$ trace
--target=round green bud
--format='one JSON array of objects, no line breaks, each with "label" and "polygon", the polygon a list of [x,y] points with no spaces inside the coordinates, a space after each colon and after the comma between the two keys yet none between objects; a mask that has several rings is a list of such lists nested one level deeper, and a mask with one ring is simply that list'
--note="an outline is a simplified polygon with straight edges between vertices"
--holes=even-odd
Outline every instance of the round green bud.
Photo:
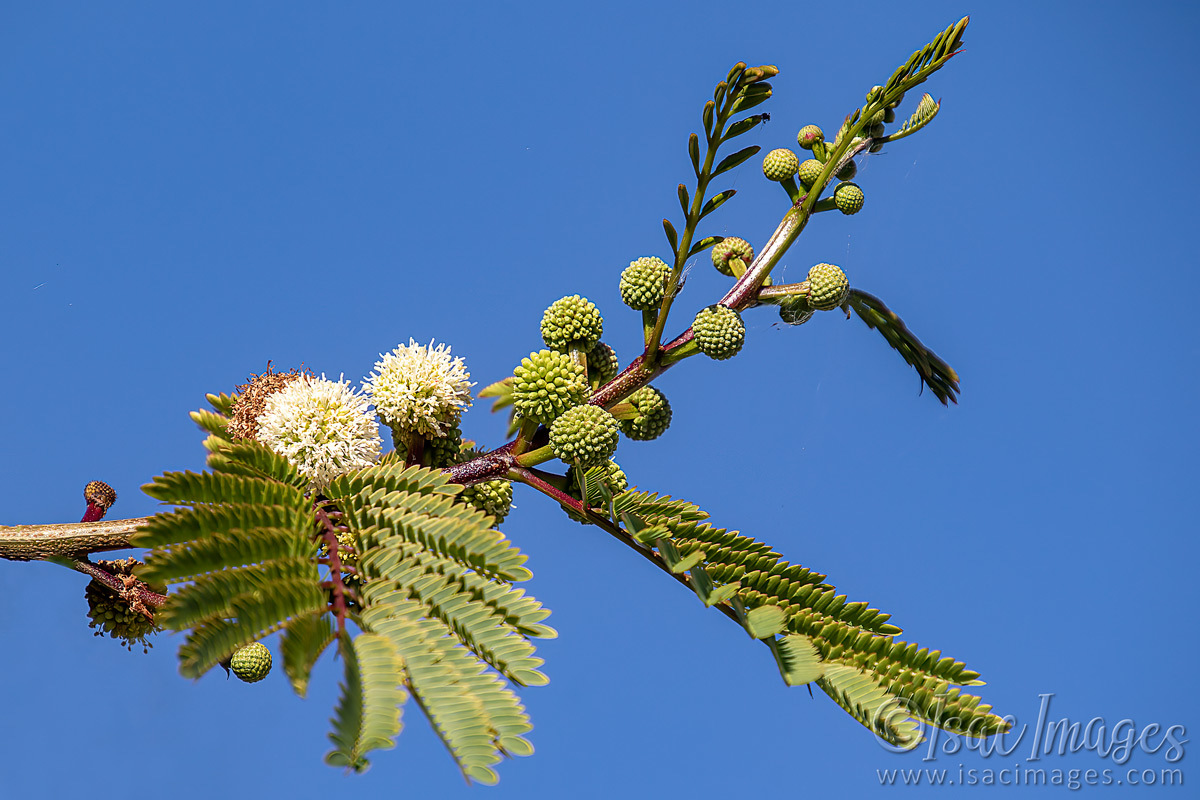
[{"label": "round green bud", "polygon": [[798,175],[800,182],[806,187],[811,187],[819,177],[825,166],[822,162],[816,159],[807,159],[799,166]]},{"label": "round green bud", "polygon": [[546,345],[552,349],[565,352],[573,343],[587,349],[600,340],[603,329],[603,320],[596,306],[585,298],[578,295],[574,295],[561,298],[553,303],[544,313],[541,323],[541,334]]},{"label": "round green bud", "polygon": [[810,287],[808,302],[813,309],[826,311],[836,309],[845,302],[849,292],[849,282],[843,271],[837,266],[825,263],[820,263],[809,269],[808,280]]},{"label": "round green bud", "polygon": [[583,402],[588,392],[588,382],[583,366],[573,361],[568,355],[556,351],[541,350],[524,359],[514,372],[513,391],[513,408],[524,419],[540,424],[548,424],[568,409]]},{"label": "round green bud", "polygon": [[854,160],[850,160],[835,174],[839,181],[850,181],[857,175],[857,167]]},{"label": "round green bud", "polygon": [[745,327],[740,315],[734,310],[722,305],[712,305],[700,310],[695,317],[692,328],[695,342],[702,353],[716,360],[725,360],[737,354],[743,346],[745,337]]},{"label": "round green bud", "polygon": [[711,252],[712,263],[717,270],[726,276],[733,276],[734,272],[728,263],[733,259],[738,259],[748,265],[753,261],[754,253],[752,246],[745,240],[737,237],[726,237],[723,241],[714,246]]},{"label": "round green bud", "polygon": [[896,117],[895,111],[893,107],[890,106],[885,109],[882,121],[889,124],[894,122]]},{"label": "round green bud", "polygon": [[614,454],[619,440],[619,426],[617,420],[606,410],[599,406],[584,404],[569,409],[556,419],[550,429],[549,443],[556,457],[573,466],[586,468],[603,464]]},{"label": "round green bud", "polygon": [[270,672],[272,665],[272,656],[267,647],[257,641],[241,648],[233,654],[230,664],[230,668],[236,677],[247,683],[254,683],[263,680]]},{"label": "round green bud", "polygon": [[433,439],[427,439],[424,446],[423,461],[426,465],[435,468],[444,468],[457,463],[461,460],[461,429],[456,426],[449,430],[444,437]]},{"label": "round green bud", "polygon": [[795,153],[790,150],[782,148],[773,150],[766,155],[763,162],[763,173],[771,181],[781,182],[795,175],[799,166],[799,160]]},{"label": "round green bud", "polygon": [[[597,483],[604,483],[614,496],[626,490],[629,484],[627,477],[615,461],[609,460],[603,465],[589,469],[589,488],[588,507],[594,507],[603,506],[604,498],[600,492]],[[574,498],[582,500],[582,491],[579,484],[579,469],[570,469],[566,492]],[[591,524],[587,519],[567,508],[567,513],[570,518],[582,524]]]},{"label": "round green bud", "polygon": [[601,384],[606,383],[616,376],[620,367],[620,362],[612,347],[603,342],[599,342],[587,352],[588,377],[589,381]]},{"label": "round green bud", "polygon": [[511,482],[504,480],[497,479],[479,483],[464,488],[458,497],[483,512],[495,518],[496,524],[501,524],[511,509],[513,491]]},{"label": "round green bud", "polygon": [[798,295],[787,298],[779,304],[779,314],[782,321],[790,325],[801,325],[808,321],[813,315],[813,309],[806,296]]},{"label": "round green bud", "polygon": [[842,182],[835,188],[834,197],[835,205],[843,214],[852,215],[861,210],[864,204],[865,196],[860,187],[856,184],[849,182]]},{"label": "round green bud", "polygon": [[672,269],[663,261],[656,257],[643,257],[631,262],[621,275],[619,285],[622,301],[632,309],[641,311],[657,309],[664,299],[666,285]]},{"label": "round green bud", "polygon": [[871,138],[879,138],[883,136],[885,132],[885,128],[884,123],[881,121],[873,124],[864,131],[865,135]]},{"label": "round green bud", "polygon": [[875,142],[869,146],[869,152],[873,154],[880,152],[883,148],[883,142]]},{"label": "round green bud", "polygon": [[875,85],[866,93],[866,101],[869,103],[878,98],[883,93],[884,87],[880,85]]},{"label": "round green bud", "polygon": [[805,125],[798,133],[797,137],[798,145],[805,150],[812,150],[815,144],[820,143],[824,141],[824,135],[822,129],[815,125]]},{"label": "round green bud", "polygon": [[620,420],[621,431],[630,439],[643,441],[656,439],[669,427],[672,414],[670,405],[665,396],[652,386],[645,386],[632,393],[626,400],[637,410],[637,417]]}]

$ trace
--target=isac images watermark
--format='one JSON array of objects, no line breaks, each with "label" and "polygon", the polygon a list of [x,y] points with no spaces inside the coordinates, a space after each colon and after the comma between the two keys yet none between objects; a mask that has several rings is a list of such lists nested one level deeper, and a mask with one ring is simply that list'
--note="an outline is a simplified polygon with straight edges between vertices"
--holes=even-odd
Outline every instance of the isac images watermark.
[{"label": "isac images watermark", "polygon": [[[1100,716],[1084,721],[1056,717],[1051,711],[1052,692],[1039,695],[1039,709],[1036,724],[1019,723],[1015,717],[1004,718],[1012,725],[1008,732],[981,739],[948,733],[922,724],[923,741],[915,748],[904,748],[878,740],[885,749],[895,752],[923,751],[921,768],[875,769],[879,785],[912,786],[1053,786],[1075,791],[1097,786],[1150,786],[1181,787],[1184,783],[1183,759],[1188,741],[1184,724],[1135,723],[1131,718],[1110,723]],[[995,762],[983,767],[944,763],[956,755],[970,753]],[[1086,756],[1091,764],[1097,756],[1104,764],[1096,767],[1071,767],[1062,759]],[[881,710],[880,716],[910,716],[902,705],[893,705]],[[1150,765],[1140,756],[1136,765],[1130,761],[1140,755],[1153,757]]]}]

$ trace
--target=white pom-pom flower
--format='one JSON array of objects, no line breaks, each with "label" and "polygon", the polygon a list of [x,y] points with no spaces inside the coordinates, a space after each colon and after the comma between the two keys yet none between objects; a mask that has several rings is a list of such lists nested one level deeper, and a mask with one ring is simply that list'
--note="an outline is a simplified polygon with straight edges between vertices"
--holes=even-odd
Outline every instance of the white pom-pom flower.
[{"label": "white pom-pom flower", "polygon": [[376,420],[371,412],[367,398],[352,389],[348,381],[330,381],[323,376],[319,379],[307,376],[292,382],[267,398],[264,411],[258,418],[257,440],[284,457],[320,491],[338,476],[374,464],[381,455],[381,443]]},{"label": "white pom-pom flower", "polygon": [[461,357],[451,357],[449,345],[419,345],[411,338],[408,346],[399,345],[375,364],[375,369],[364,384],[364,389],[374,404],[380,420],[395,430],[414,432],[427,438],[440,438],[460,421],[463,411],[471,402],[469,374]]}]

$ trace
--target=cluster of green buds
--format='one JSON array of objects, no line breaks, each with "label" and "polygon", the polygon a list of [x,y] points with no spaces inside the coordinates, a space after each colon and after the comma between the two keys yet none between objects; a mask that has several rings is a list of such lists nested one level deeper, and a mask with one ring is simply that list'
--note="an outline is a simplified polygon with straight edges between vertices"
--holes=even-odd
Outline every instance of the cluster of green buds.
[{"label": "cluster of green buds", "polygon": [[[87,584],[85,595],[88,606],[89,627],[95,629],[94,635],[98,637],[108,636],[117,640],[131,651],[135,643],[141,645],[146,653],[151,645],[147,638],[159,630],[152,617],[108,586],[94,579]],[[97,567],[124,580],[133,580],[134,568],[142,563],[131,558],[111,561],[97,561]],[[150,586],[153,591],[165,594],[166,586]]]}]

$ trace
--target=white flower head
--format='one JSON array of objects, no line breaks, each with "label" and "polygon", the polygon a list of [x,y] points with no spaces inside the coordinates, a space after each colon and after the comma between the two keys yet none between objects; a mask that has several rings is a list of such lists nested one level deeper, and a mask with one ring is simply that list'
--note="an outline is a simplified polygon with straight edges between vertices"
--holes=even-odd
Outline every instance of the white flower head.
[{"label": "white flower head", "polygon": [[319,379],[308,376],[295,380],[267,398],[264,411],[258,418],[257,440],[284,457],[309,479],[318,490],[325,488],[336,477],[375,463],[382,454],[377,422],[370,410],[367,398],[352,389],[348,381],[330,381],[322,375]]},{"label": "white flower head", "polygon": [[381,421],[394,429],[416,433],[427,438],[440,438],[460,421],[464,409],[471,404],[469,374],[461,357],[451,358],[449,345],[419,345],[411,338],[408,346],[399,345],[375,364],[375,370],[364,383],[364,389],[371,398]]}]

